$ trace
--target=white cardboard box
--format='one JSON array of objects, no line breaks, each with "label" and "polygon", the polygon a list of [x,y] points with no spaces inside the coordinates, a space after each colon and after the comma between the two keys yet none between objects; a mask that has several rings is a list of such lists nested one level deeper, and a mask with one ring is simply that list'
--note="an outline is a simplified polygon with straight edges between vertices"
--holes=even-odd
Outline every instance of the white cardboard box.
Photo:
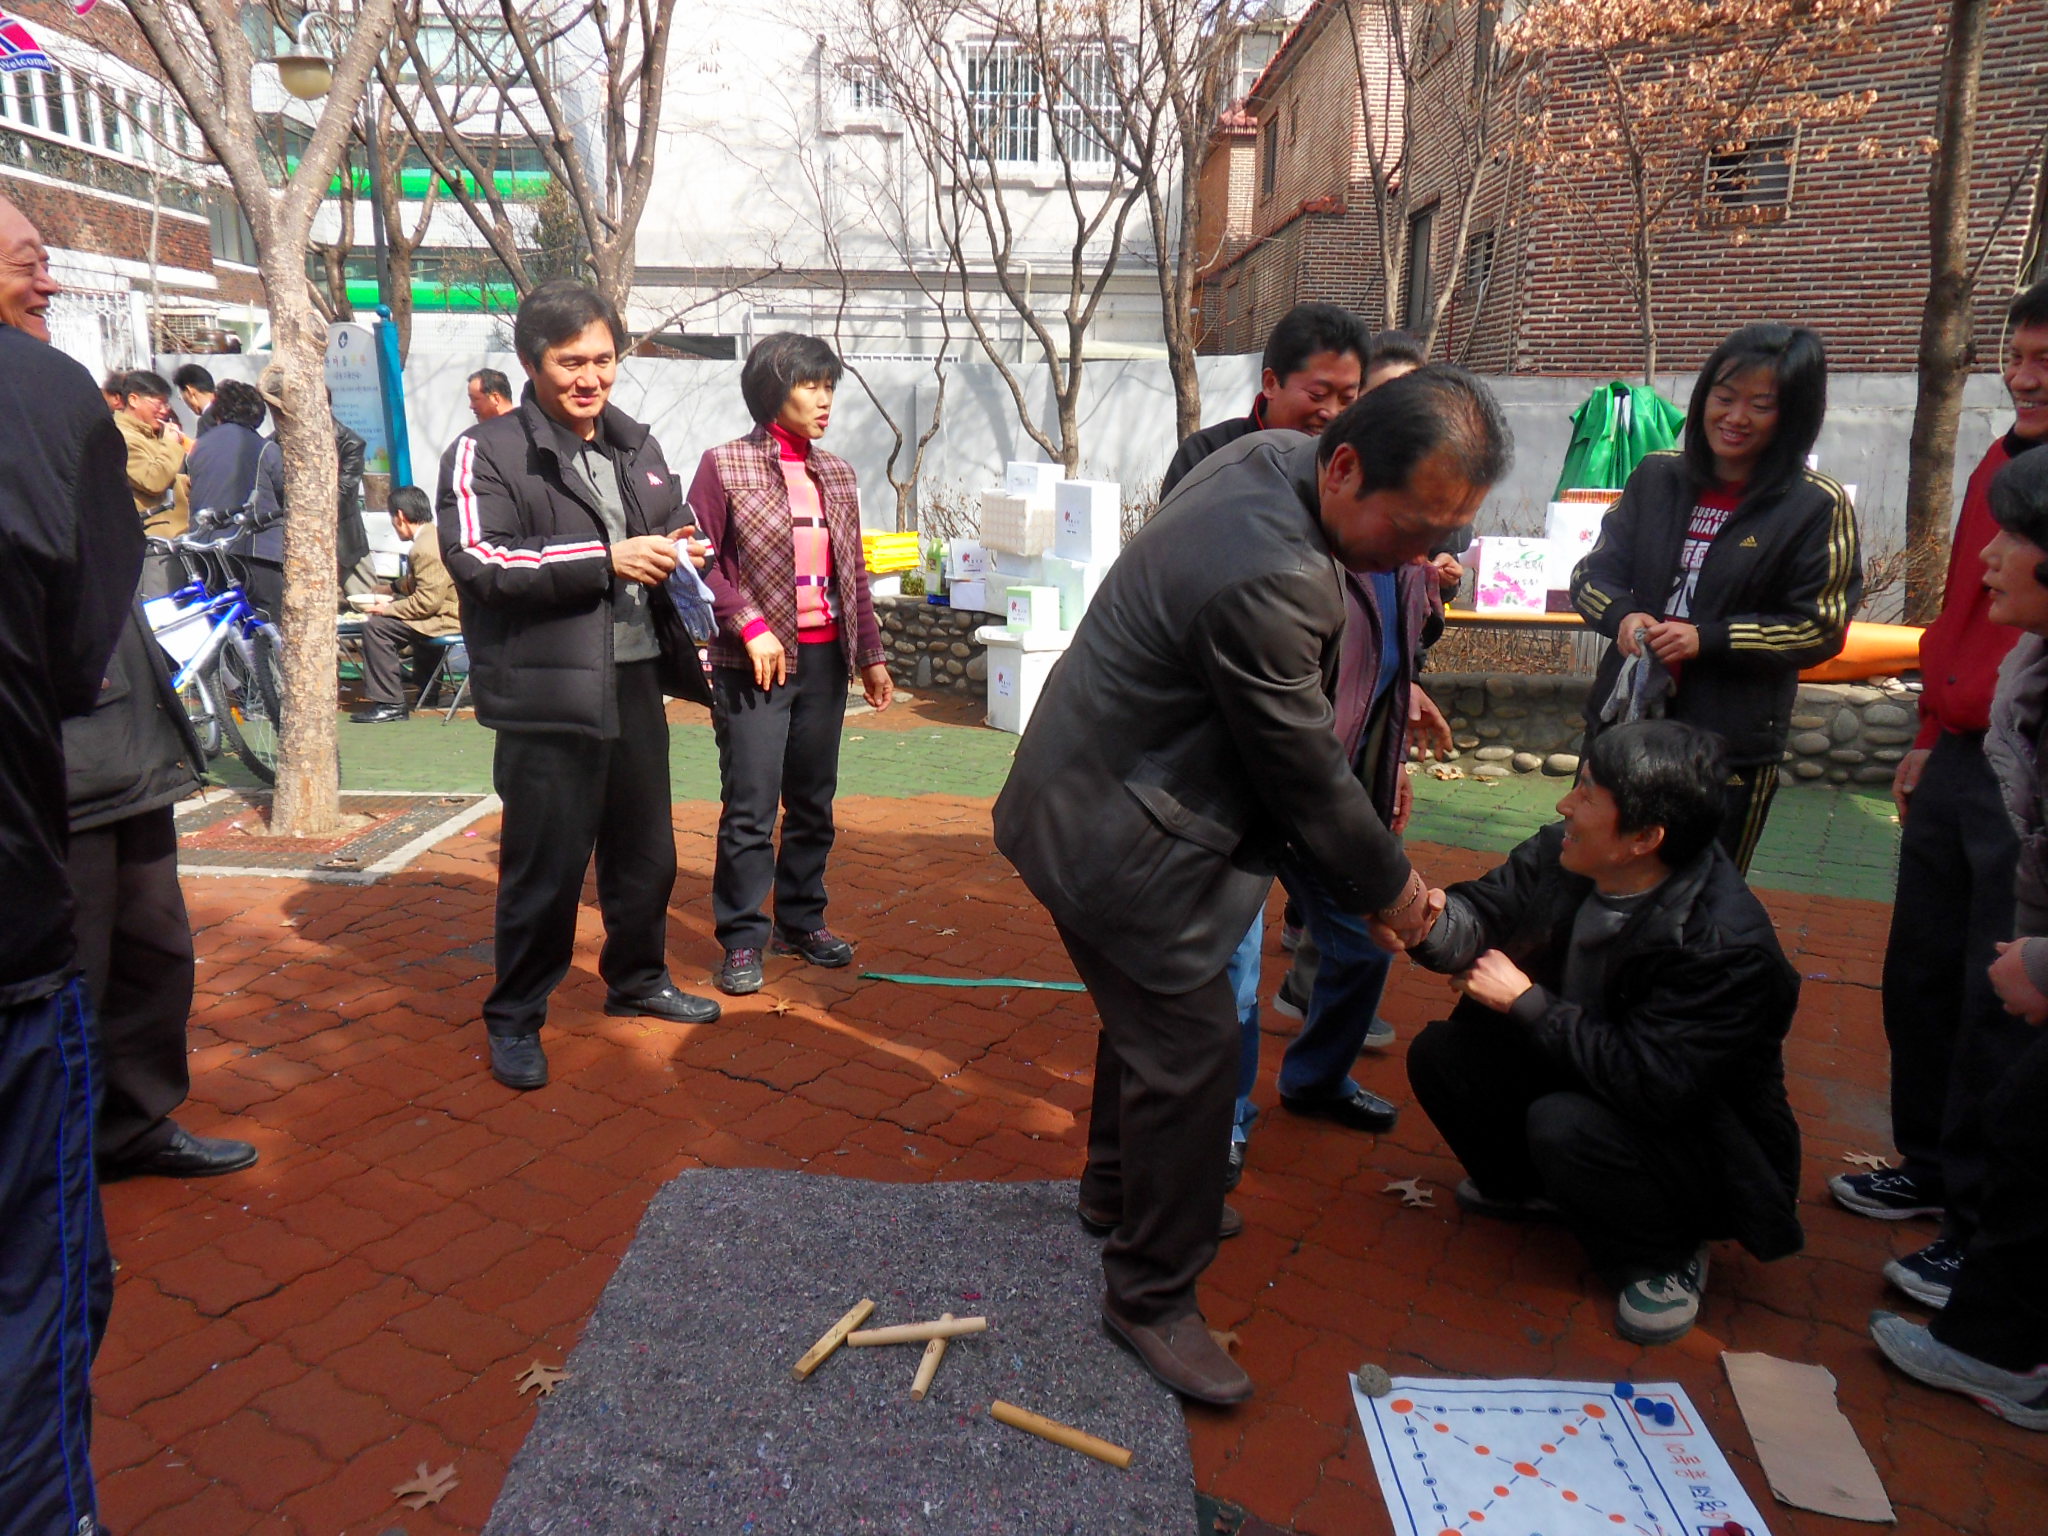
[{"label": "white cardboard box", "polygon": [[982,578],[956,579],[950,583],[947,596],[951,605],[956,609],[990,613],[988,581]]},{"label": "white cardboard box", "polygon": [[1062,480],[1055,486],[1055,525],[1052,553],[1061,559],[1084,564],[1106,564],[1115,559],[1121,544],[1121,486],[1115,482]]},{"label": "white cardboard box", "polygon": [[1048,556],[1043,562],[1045,584],[1056,588],[1060,596],[1060,626],[1067,631],[1076,628],[1110,569],[1107,563],[1080,562]]},{"label": "white cardboard box", "polygon": [[1062,467],[1054,463],[1011,461],[1006,465],[1003,489],[1007,493],[1023,497],[1030,506],[1049,509],[1053,506],[1055,487],[1062,477]]},{"label": "white cardboard box", "polygon": [[987,646],[987,723],[993,728],[1020,735],[1028,724],[1047,677],[1066,649],[1070,637],[1057,631],[1049,634],[1027,633],[1000,626],[986,626],[974,631],[974,638]]},{"label": "white cardboard box", "polygon": [[1052,543],[1054,515],[1051,505],[1035,506],[1025,496],[991,488],[982,494],[980,542],[987,548],[1031,557],[1045,553]]},{"label": "white cardboard box", "polygon": [[954,580],[984,578],[991,572],[990,553],[982,544],[971,540],[955,539],[948,541],[946,568],[948,577]]},{"label": "white cardboard box", "polygon": [[1055,586],[1011,586],[1006,589],[1006,620],[1008,628],[1029,633],[1057,633],[1060,629],[1060,593]]},{"label": "white cardboard box", "polygon": [[1043,584],[1044,556],[1035,554],[1020,554],[1006,550],[988,549],[989,578],[997,588],[1013,584]]}]

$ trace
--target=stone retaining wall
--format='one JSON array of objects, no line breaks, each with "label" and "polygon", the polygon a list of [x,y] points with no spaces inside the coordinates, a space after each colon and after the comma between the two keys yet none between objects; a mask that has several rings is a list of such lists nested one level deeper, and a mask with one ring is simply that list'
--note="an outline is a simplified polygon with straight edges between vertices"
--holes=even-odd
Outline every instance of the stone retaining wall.
[{"label": "stone retaining wall", "polygon": [[1004,622],[1003,616],[933,604],[922,597],[876,597],[874,604],[892,676],[899,685],[921,691],[943,690],[974,697],[985,697],[987,668],[986,648],[972,639],[974,629]]},{"label": "stone retaining wall", "polygon": [[[1572,677],[1425,673],[1423,684],[1450,722],[1458,762],[1477,778],[1543,771],[1560,776],[1576,772],[1584,725],[1582,710],[1590,680]],[[1780,782],[1788,786],[1805,782],[1887,784],[1896,764],[1910,747],[1917,728],[1918,686],[1888,680],[1880,684],[1801,684]]]}]

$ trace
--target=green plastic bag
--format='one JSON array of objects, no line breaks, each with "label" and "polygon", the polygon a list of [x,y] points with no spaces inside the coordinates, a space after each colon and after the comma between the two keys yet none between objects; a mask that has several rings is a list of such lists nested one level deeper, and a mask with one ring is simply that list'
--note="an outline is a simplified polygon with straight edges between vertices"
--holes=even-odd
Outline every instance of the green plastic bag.
[{"label": "green plastic bag", "polygon": [[1572,489],[1620,489],[1644,456],[1676,446],[1686,413],[1648,387],[1615,381],[1596,390],[1572,416],[1573,432],[1553,500]]}]

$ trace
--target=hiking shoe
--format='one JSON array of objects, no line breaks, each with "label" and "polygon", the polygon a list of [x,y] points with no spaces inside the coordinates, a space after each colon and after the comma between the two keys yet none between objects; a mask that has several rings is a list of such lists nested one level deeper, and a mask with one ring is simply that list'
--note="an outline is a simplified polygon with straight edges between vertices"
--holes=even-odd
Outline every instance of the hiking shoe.
[{"label": "hiking shoe", "polygon": [[1620,1291],[1617,1313],[1617,1329],[1626,1340],[1643,1345],[1666,1343],[1683,1336],[1695,1324],[1708,1271],[1708,1251],[1704,1246],[1679,1270],[1634,1281]]},{"label": "hiking shoe", "polygon": [[850,964],[854,957],[853,946],[821,927],[813,930],[797,932],[777,931],[771,940],[771,952],[781,955],[796,955],[811,964],[827,968],[841,968]]},{"label": "hiking shoe", "polygon": [[1280,939],[1281,949],[1288,953],[1296,952],[1299,948],[1304,932],[1304,925],[1283,920]]},{"label": "hiking shoe", "polygon": [[1883,1268],[1884,1277],[1899,1290],[1924,1305],[1937,1310],[1946,1306],[1963,1262],[1963,1251],[1960,1245],[1946,1238],[1938,1238],[1924,1248],[1889,1262]]},{"label": "hiking shoe", "polygon": [[1462,1210],[1495,1219],[1515,1221],[1556,1221],[1561,1219],[1561,1212],[1556,1205],[1540,1195],[1517,1198],[1495,1198],[1484,1193],[1470,1177],[1460,1181],[1454,1193],[1455,1201]]},{"label": "hiking shoe", "polygon": [[1360,1044],[1362,1049],[1385,1050],[1395,1043],[1397,1036],[1394,1027],[1376,1014]]},{"label": "hiking shoe", "polygon": [[1886,1358],[1902,1372],[1927,1385],[1964,1394],[1987,1411],[2017,1426],[2036,1431],[2048,1431],[2048,1364],[2024,1372],[2012,1372],[1966,1354],[1935,1339],[1928,1328],[1881,1309],[1870,1313],[1869,1327],[1872,1338]]},{"label": "hiking shoe", "polygon": [[714,985],[721,991],[729,995],[745,995],[758,992],[763,984],[762,952],[756,948],[726,949],[722,965],[712,977]]},{"label": "hiking shoe", "polygon": [[1838,1204],[1853,1212],[1872,1219],[1894,1221],[1926,1216],[1941,1217],[1945,1212],[1940,1198],[1905,1170],[1881,1169],[1869,1172],[1838,1175],[1829,1180],[1828,1189]]},{"label": "hiking shoe", "polygon": [[1305,1021],[1310,1000],[1295,993],[1291,988],[1294,973],[1290,970],[1277,990],[1271,1005],[1275,1012],[1298,1021]]}]

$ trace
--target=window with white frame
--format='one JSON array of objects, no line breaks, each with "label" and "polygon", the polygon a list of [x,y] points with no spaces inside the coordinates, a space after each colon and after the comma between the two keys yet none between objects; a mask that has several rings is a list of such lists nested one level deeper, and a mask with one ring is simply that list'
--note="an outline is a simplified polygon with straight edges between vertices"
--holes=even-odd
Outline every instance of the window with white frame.
[{"label": "window with white frame", "polygon": [[1115,72],[1117,63],[1096,46],[1079,47],[1061,56],[1051,81],[1037,52],[1015,42],[995,41],[974,45],[965,58],[966,103],[971,142],[977,158],[1008,165],[1060,164],[1105,165],[1113,161],[1125,131]]},{"label": "window with white frame", "polygon": [[965,80],[970,139],[978,157],[1001,164],[1036,164],[1040,159],[1043,83],[1036,59],[1015,43],[993,42],[974,47],[966,59]]},{"label": "window with white frame", "polygon": [[1073,52],[1062,61],[1053,96],[1052,115],[1060,156],[1076,164],[1105,164],[1112,161],[1123,137],[1123,121],[1115,73],[1117,61],[1097,47]]}]

